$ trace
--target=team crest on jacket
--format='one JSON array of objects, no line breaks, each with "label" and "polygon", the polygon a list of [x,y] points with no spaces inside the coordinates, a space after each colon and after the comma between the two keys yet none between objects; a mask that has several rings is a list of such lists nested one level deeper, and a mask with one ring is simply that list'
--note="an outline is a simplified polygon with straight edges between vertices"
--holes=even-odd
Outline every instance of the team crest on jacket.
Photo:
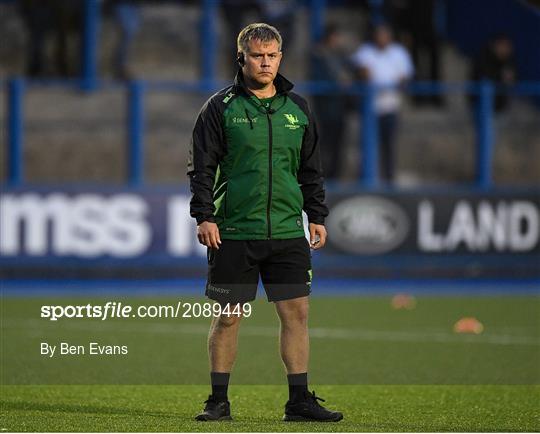
[{"label": "team crest on jacket", "polygon": [[296,129],[300,127],[300,125],[298,125],[299,120],[298,120],[297,116],[296,116],[292,114],[284,114],[284,115],[288,122],[288,124],[285,124],[285,127],[292,130]]}]

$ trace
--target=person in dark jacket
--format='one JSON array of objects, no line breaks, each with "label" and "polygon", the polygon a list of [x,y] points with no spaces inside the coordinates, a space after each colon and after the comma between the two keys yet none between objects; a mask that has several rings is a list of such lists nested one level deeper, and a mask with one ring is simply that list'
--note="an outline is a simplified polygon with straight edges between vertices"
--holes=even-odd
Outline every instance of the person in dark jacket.
[{"label": "person in dark jacket", "polygon": [[[340,166],[343,155],[344,136],[346,129],[346,114],[347,96],[334,91],[330,91],[324,94],[315,94],[312,99],[317,122],[320,127],[321,154],[323,158],[323,165],[325,179],[338,179],[340,171]],[[343,34],[336,25],[328,25],[320,42],[311,53],[310,76],[311,80],[341,85],[345,85],[351,82],[350,71],[351,67],[342,49],[343,43]]]},{"label": "person in dark jacket", "polygon": [[[471,73],[471,77],[472,81],[490,80],[501,86],[510,86],[516,81],[516,66],[514,56],[514,51],[512,42],[506,34],[499,34],[492,39],[477,57],[474,61]],[[497,92],[495,97],[494,108],[496,113],[501,113],[508,107],[509,103],[508,95],[502,92]],[[477,97],[471,97],[471,102],[476,105]]]},{"label": "person in dark jacket", "polygon": [[[21,15],[29,32],[26,69],[26,74],[32,77],[40,77],[48,75],[55,75],[65,77],[78,75],[80,68],[79,50],[73,50],[80,40],[80,33],[82,18],[82,0],[50,0],[46,2],[39,0],[21,0],[18,4]],[[46,40],[51,35],[54,43],[54,56],[51,60],[47,54]]]},{"label": "person in dark jacket", "polygon": [[[237,40],[239,69],[233,84],[214,95],[206,102],[196,120],[191,143],[188,170],[192,195],[190,210],[198,225],[197,230],[199,241],[208,248],[208,277],[206,295],[220,304],[224,311],[213,319],[208,340],[212,390],[204,409],[195,419],[203,421],[232,419],[227,394],[229,378],[236,355],[238,330],[242,315],[222,313],[234,306],[243,308],[255,298],[260,274],[269,301],[274,302],[281,323],[280,348],[289,384],[289,400],[286,404],[284,421],[308,420],[337,421],[343,417],[341,413],[328,410],[318,404],[318,397],[308,391],[307,378],[309,343],[307,322],[311,275],[310,247],[316,249],[323,247],[327,238],[324,223],[328,210],[324,202],[325,198],[316,124],[304,99],[292,91],[293,85],[278,72],[281,59],[281,36],[274,27],[261,23],[246,26],[240,33]],[[306,212],[309,223],[310,243],[305,239],[302,211]]]}]

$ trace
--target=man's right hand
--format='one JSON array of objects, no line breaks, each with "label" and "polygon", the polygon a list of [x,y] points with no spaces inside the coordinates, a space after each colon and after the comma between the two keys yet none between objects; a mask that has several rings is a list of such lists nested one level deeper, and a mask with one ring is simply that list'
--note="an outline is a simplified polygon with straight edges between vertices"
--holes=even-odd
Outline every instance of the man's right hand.
[{"label": "man's right hand", "polygon": [[218,227],[216,223],[205,221],[197,226],[197,236],[200,243],[208,247],[219,249],[219,244],[221,244],[221,241]]}]

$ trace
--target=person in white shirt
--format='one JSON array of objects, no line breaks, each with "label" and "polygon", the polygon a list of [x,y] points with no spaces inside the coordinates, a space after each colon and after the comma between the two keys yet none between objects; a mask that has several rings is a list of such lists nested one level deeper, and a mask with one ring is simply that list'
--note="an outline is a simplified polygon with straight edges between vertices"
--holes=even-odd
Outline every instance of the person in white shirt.
[{"label": "person in white shirt", "polygon": [[352,62],[358,69],[361,77],[377,87],[375,99],[375,109],[378,121],[380,175],[383,180],[390,182],[394,179],[394,170],[395,152],[393,144],[397,126],[399,109],[401,104],[401,98],[400,85],[412,78],[414,71],[413,63],[408,52],[401,44],[394,42],[391,29],[386,24],[378,24],[373,31],[373,42],[362,44],[352,57]]}]

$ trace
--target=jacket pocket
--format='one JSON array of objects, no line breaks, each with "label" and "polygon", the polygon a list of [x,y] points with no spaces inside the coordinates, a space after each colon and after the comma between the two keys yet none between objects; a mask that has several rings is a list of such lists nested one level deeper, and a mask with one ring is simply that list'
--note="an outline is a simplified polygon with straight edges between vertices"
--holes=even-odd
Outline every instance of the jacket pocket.
[{"label": "jacket pocket", "polygon": [[229,180],[228,179],[227,183],[225,195],[224,206],[224,217],[225,219],[229,218],[229,214],[232,210],[231,205],[232,207],[231,201],[232,197],[230,196],[232,195],[231,190],[231,181]]},{"label": "jacket pocket", "polygon": [[291,205],[294,207],[295,211],[299,211],[301,216],[301,214],[303,207],[303,203],[304,201],[302,192],[300,187],[297,182],[293,182],[289,185],[291,185],[291,195],[290,199],[291,201]]},{"label": "jacket pocket", "polygon": [[237,209],[239,205],[238,190],[238,186],[234,184],[234,180],[233,182],[230,178],[227,183],[224,206],[224,214],[226,219],[229,218],[234,217],[238,211]]}]

